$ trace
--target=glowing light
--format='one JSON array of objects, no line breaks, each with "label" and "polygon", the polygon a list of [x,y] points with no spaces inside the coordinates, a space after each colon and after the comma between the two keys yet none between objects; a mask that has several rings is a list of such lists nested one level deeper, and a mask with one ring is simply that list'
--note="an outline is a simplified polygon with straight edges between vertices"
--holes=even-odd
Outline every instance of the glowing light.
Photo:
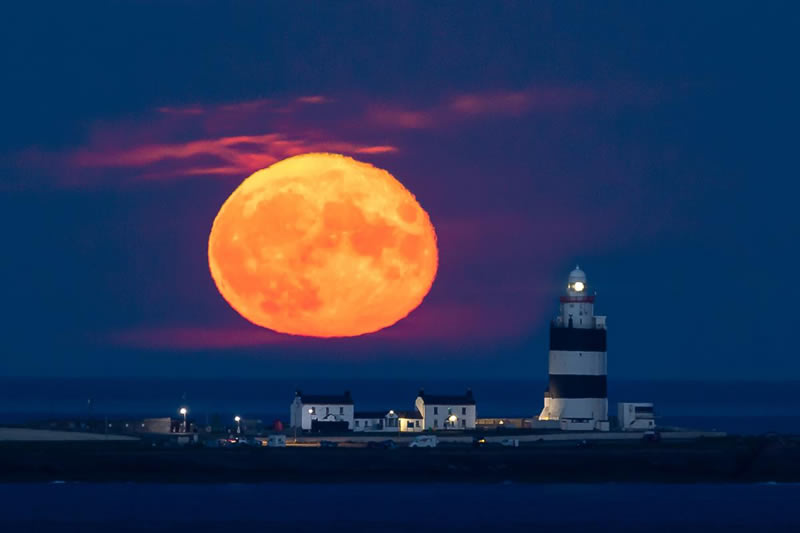
[{"label": "glowing light", "polygon": [[451,423],[455,423],[457,419],[456,415],[451,415],[448,419]]},{"label": "glowing light", "polygon": [[237,423],[239,423],[241,420],[240,415],[239,417],[238,415],[234,417],[234,421]]},{"label": "glowing light", "polygon": [[309,408],[308,411],[309,414],[313,414],[314,411],[313,408]]},{"label": "glowing light", "polygon": [[376,331],[396,323],[418,306],[429,291],[436,274],[438,259],[435,231],[427,214],[408,190],[386,171],[341,155],[315,153],[291,157],[255,173],[244,181],[226,201],[215,218],[209,239],[208,254],[211,274],[223,298],[246,319],[260,326],[288,334],[322,337],[354,336]]},{"label": "glowing light", "polygon": [[575,291],[580,292],[584,290],[585,286],[584,282],[578,281],[574,283],[573,287]]},{"label": "glowing light", "polygon": [[181,409],[180,407],[179,413],[184,416],[188,413],[188,412],[187,408],[183,407]]}]

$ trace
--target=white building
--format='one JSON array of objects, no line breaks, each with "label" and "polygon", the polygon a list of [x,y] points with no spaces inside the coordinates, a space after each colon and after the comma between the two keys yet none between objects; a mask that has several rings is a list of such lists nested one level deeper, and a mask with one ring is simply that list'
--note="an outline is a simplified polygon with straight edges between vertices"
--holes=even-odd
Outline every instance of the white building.
[{"label": "white building", "polygon": [[356,412],[354,418],[354,431],[361,432],[415,432],[422,431],[422,415],[415,411],[400,411],[390,410],[388,411],[364,412]]},{"label": "white building", "polygon": [[590,294],[586,274],[577,266],[570,274],[565,293],[560,299],[560,314],[550,325],[549,384],[544,400],[544,406],[538,418],[543,421],[559,421],[561,428],[567,430],[599,429],[609,431],[607,388],[606,316],[594,316],[595,294]]},{"label": "white building", "polygon": [[290,427],[305,430],[322,430],[327,426],[333,428],[340,426],[351,431],[354,427],[354,404],[349,390],[342,395],[307,395],[298,390],[290,407]]},{"label": "white building", "polygon": [[655,429],[654,407],[653,403],[644,403],[622,402],[617,404],[617,416],[620,429],[624,431],[651,430]]},{"label": "white building", "polygon": [[444,430],[458,430],[475,429],[476,415],[476,403],[472,391],[468,389],[465,395],[446,396],[425,394],[424,389],[420,391],[415,403],[416,408],[422,417],[422,429]]},{"label": "white building", "polygon": [[365,411],[355,412],[354,417],[354,423],[353,430],[359,432],[399,432],[398,414],[393,410],[387,411]]}]

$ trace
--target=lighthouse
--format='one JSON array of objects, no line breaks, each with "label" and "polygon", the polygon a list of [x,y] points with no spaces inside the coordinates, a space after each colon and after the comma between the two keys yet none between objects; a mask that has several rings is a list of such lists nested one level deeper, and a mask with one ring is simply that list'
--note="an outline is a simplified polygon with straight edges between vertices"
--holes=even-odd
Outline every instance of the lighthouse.
[{"label": "lighthouse", "polygon": [[539,416],[539,420],[559,421],[562,429],[591,429],[608,430],[606,316],[595,316],[594,311],[595,296],[590,289],[585,272],[577,266],[569,275],[566,291],[560,298],[560,314],[551,322],[549,353],[549,383],[544,400],[544,407]]}]

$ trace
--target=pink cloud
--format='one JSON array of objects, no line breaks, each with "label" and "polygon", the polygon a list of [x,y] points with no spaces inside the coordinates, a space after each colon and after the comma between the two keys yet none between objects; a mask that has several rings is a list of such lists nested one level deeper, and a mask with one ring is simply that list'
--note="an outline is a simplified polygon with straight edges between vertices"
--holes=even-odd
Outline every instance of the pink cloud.
[{"label": "pink cloud", "polygon": [[285,99],[260,99],[211,105],[162,106],[142,116],[110,121],[98,121],[92,127],[90,136],[83,146],[66,153],[47,153],[32,148],[18,156],[19,165],[46,169],[60,187],[76,187],[94,184],[207,176],[244,176],[286,157],[309,152],[322,151],[380,156],[400,152],[403,139],[396,136],[406,131],[462,128],[483,117],[516,117],[531,113],[557,113],[592,105],[600,101],[636,101],[636,89],[595,91],[572,87],[534,87],[521,90],[495,90],[442,96],[415,108],[395,103],[362,99],[332,98],[325,95],[308,95]]},{"label": "pink cloud", "polygon": [[405,110],[383,106],[370,108],[367,112],[367,119],[372,122],[380,126],[404,129],[412,129],[427,128],[434,125],[434,118],[433,113],[421,111],[417,111]]},{"label": "pink cloud", "polygon": [[321,95],[314,95],[310,96],[305,96],[297,98],[295,101],[302,104],[319,104],[328,103],[332,101],[328,98]]},{"label": "pink cloud", "polygon": [[[388,145],[365,145],[347,142],[288,138],[280,134],[271,133],[260,135],[247,135],[215,138],[176,143],[149,144],[124,148],[107,148],[100,150],[90,146],[79,150],[72,155],[70,162],[77,167],[123,168],[139,167],[146,170],[140,175],[147,179],[175,176],[210,175],[245,175],[287,157],[310,152],[331,152],[355,154],[382,154],[396,152],[398,148]],[[178,162],[168,169],[158,169],[156,165],[167,161]]]},{"label": "pink cloud", "polygon": [[353,356],[358,356],[363,343],[368,343],[371,349],[385,343],[386,348],[395,348],[398,341],[444,346],[459,346],[465,343],[480,343],[524,335],[538,316],[530,305],[521,312],[499,302],[493,305],[482,302],[425,302],[404,319],[391,327],[359,337],[321,340],[313,338],[292,336],[278,333],[252,325],[207,327],[197,326],[174,326],[133,328],[111,332],[103,341],[114,345],[139,349],[162,350],[211,350],[277,346],[297,346],[299,342],[311,345],[320,342],[346,343],[353,346]]},{"label": "pink cloud", "polygon": [[593,91],[574,88],[533,88],[520,91],[491,91],[480,93],[471,93],[459,95],[451,100],[448,108],[457,113],[467,115],[506,115],[517,116],[532,112],[547,112],[562,111],[572,108],[583,107],[593,103],[598,99],[598,95]]},{"label": "pink cloud", "polygon": [[594,104],[605,96],[593,90],[569,87],[536,87],[517,91],[499,90],[457,94],[426,108],[418,109],[383,103],[370,105],[365,112],[366,121],[385,128],[404,129],[420,129],[439,128],[485,116],[520,116],[534,112],[538,113],[561,112]]},{"label": "pink cloud", "polygon": [[243,348],[286,344],[292,342],[293,337],[273,332],[256,326],[226,327],[219,327],[215,328],[191,326],[138,328],[113,332],[109,334],[106,340],[114,345],[143,349],[201,350],[208,349]]}]

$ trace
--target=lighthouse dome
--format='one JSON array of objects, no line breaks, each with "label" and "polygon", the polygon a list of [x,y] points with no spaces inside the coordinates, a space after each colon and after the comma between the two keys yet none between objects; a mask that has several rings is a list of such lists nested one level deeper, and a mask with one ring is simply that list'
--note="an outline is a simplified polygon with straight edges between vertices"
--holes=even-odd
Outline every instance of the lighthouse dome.
[{"label": "lighthouse dome", "polygon": [[585,292],[587,288],[586,274],[581,270],[579,266],[577,266],[569,275],[567,287],[567,294],[570,296],[579,296],[586,293]]},{"label": "lighthouse dome", "polygon": [[578,281],[586,283],[586,276],[585,271],[581,270],[579,266],[575,266],[577,267],[571,272],[567,281],[571,284]]}]

